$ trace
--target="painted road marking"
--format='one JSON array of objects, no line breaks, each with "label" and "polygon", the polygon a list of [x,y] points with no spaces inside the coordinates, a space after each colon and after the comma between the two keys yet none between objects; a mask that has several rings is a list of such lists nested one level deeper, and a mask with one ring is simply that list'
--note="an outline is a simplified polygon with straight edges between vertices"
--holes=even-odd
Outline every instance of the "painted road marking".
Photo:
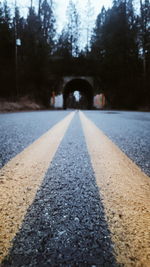
[{"label": "painted road marking", "polygon": [[0,247],[1,245],[0,254],[0,260],[2,260],[7,253],[11,245],[11,241],[19,230],[23,220],[28,208],[32,203],[35,197],[37,191],[41,184],[45,174],[55,154],[62,139],[65,134],[68,127],[75,113],[71,112],[68,116],[58,123],[52,128],[38,139],[32,144],[6,164],[0,171],[0,195],[1,199],[0,206]]},{"label": "painted road marking", "polygon": [[100,190],[105,210],[107,221],[112,235],[111,238],[115,245],[116,258],[117,262],[123,264],[123,266],[150,266],[150,178],[143,173],[115,144],[111,141],[80,111],[80,117],[85,136],[88,149],[90,155],[93,168],[95,172],[96,180]]}]

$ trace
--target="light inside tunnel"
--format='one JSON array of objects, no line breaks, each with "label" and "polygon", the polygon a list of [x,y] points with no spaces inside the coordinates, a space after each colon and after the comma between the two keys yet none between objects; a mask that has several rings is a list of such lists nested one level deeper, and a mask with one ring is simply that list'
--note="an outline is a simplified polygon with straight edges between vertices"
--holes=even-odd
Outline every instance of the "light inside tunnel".
[{"label": "light inside tunnel", "polygon": [[70,108],[77,109],[91,109],[93,105],[93,88],[89,82],[85,79],[81,79],[73,79],[66,84],[63,91],[63,105],[64,109]]},{"label": "light inside tunnel", "polygon": [[80,97],[80,92],[79,91],[75,91],[74,94],[74,95],[76,102],[79,102],[81,95]]}]

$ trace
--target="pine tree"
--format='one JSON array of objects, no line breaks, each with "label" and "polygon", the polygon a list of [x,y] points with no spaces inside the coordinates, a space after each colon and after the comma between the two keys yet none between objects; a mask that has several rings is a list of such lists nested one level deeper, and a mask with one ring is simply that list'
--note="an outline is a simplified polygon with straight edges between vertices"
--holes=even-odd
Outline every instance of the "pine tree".
[{"label": "pine tree", "polygon": [[80,24],[79,15],[76,8],[75,4],[70,0],[69,3],[67,10],[67,14],[68,20],[67,29],[69,37],[69,42],[71,45],[71,55],[77,57],[79,53],[79,42],[80,30],[79,28]]},{"label": "pine tree", "polygon": [[42,30],[43,35],[45,40],[50,47],[50,51],[52,52],[54,48],[54,39],[56,30],[55,29],[55,20],[54,16],[53,11],[52,1],[50,1],[44,0],[42,4],[41,5],[41,10],[40,12],[41,16]]},{"label": "pine tree", "polygon": [[72,45],[70,41],[70,37],[68,32],[66,28],[64,28],[58,38],[56,51],[55,54],[60,57],[65,58],[70,58],[72,55]]},{"label": "pine tree", "polygon": [[93,29],[93,33],[91,37],[91,53],[93,58],[93,55],[95,59],[102,59],[104,55],[105,51],[104,51],[102,43],[103,35],[103,26],[105,22],[106,16],[106,11],[104,7],[103,6],[100,13],[97,17],[94,30]]},{"label": "pine tree", "polygon": [[149,106],[150,92],[149,88],[150,82],[150,1],[148,0],[143,1],[143,3],[142,0],[140,2],[140,9],[141,13],[139,19],[139,54],[142,60],[143,66],[143,88],[143,93],[148,96],[145,99],[144,104],[148,106]]},{"label": "pine tree", "polygon": [[148,63],[150,59],[150,2],[149,0],[145,0],[143,4],[142,1],[142,0],[140,1],[140,5],[141,15],[139,19],[140,25],[140,47],[142,52],[143,64],[143,71],[145,77],[147,74],[148,67]]},{"label": "pine tree", "polygon": [[103,8],[97,18],[96,25],[92,39],[92,48],[91,55],[93,55],[99,59],[101,75],[103,75],[104,82],[106,87],[111,88],[111,92],[110,92],[113,102],[117,105],[120,101],[120,105],[122,104],[130,105],[134,101],[133,99],[135,95],[134,89],[137,82],[137,78],[136,78],[139,74],[139,60],[138,55],[137,32],[137,19],[133,7],[132,0],[127,1],[115,0],[112,8],[105,11]]},{"label": "pine tree", "polygon": [[14,86],[14,56],[15,52],[14,47],[14,40],[12,30],[12,28],[10,10],[8,6],[7,1],[4,1],[3,6],[1,3],[0,6],[0,74],[1,86],[2,90],[1,91],[1,95],[4,97],[9,97],[13,94]]},{"label": "pine tree", "polygon": [[87,54],[89,53],[90,49],[90,42],[92,31],[93,23],[93,19],[94,9],[92,5],[90,0],[87,0],[86,8],[85,13],[85,19],[84,23],[86,26],[86,50]]}]

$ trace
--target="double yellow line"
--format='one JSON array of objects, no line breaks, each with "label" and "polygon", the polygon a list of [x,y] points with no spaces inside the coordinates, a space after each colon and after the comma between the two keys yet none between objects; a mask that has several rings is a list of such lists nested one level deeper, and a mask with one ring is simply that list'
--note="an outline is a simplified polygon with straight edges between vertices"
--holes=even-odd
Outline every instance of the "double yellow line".
[{"label": "double yellow line", "polygon": [[[150,179],[123,153],[81,112],[79,113],[87,145],[95,175],[105,209],[106,218],[111,232],[111,238],[114,243],[117,262],[127,266],[150,266]],[[7,254],[11,246],[11,242],[21,226],[23,220],[28,208],[32,203],[35,197],[36,193],[42,182],[45,174],[72,119],[75,113],[71,112],[67,117],[57,124],[50,130],[13,159],[0,170],[0,194],[1,198],[0,215],[1,226],[0,227],[0,247],[2,244],[1,261]]]}]

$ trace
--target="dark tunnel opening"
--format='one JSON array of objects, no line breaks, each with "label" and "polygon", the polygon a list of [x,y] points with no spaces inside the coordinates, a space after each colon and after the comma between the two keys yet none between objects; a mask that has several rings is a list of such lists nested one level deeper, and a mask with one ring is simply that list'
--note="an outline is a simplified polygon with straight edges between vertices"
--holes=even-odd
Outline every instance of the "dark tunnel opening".
[{"label": "dark tunnel opening", "polygon": [[93,106],[93,88],[89,82],[84,79],[80,79],[82,78],[78,79],[74,79],[70,81],[65,85],[63,93],[63,108],[65,109],[69,108],[74,109],[91,109]]}]

